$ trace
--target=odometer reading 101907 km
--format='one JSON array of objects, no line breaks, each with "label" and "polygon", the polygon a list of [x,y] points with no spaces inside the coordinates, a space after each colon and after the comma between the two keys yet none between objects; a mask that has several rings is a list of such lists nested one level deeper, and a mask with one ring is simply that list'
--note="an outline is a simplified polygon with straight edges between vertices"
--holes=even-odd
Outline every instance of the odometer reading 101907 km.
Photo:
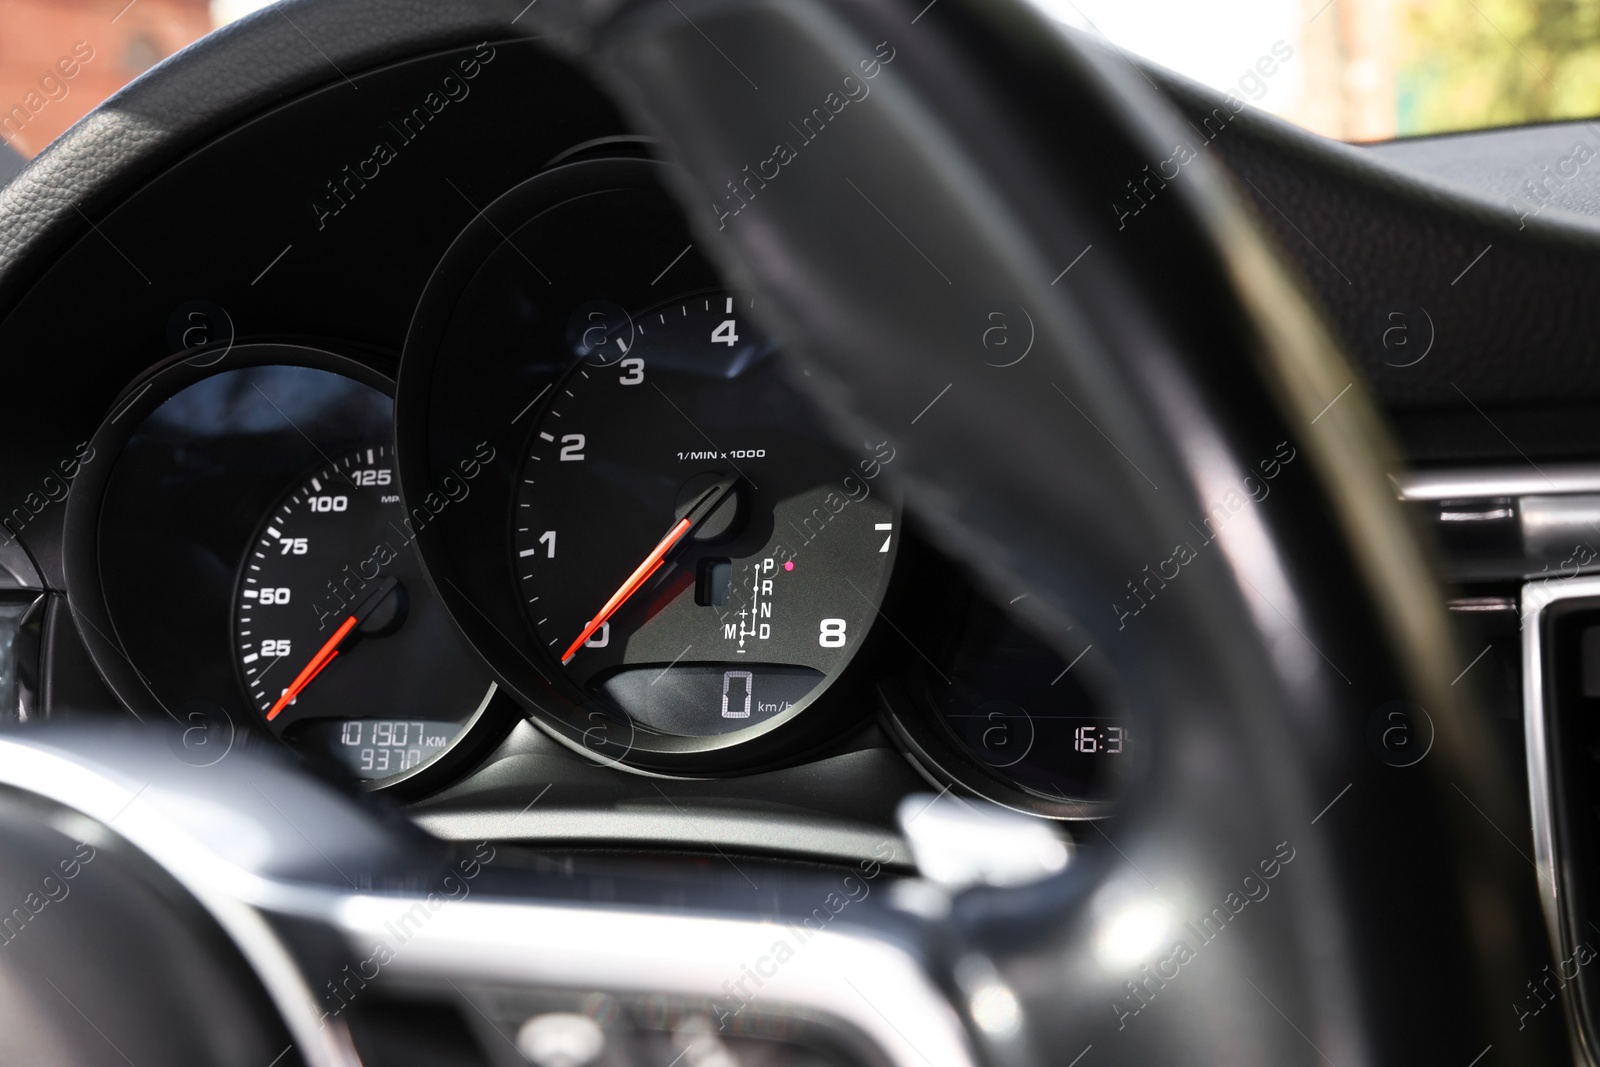
[{"label": "odometer reading 101907 km", "polygon": [[823,434],[810,407],[779,374],[779,356],[732,297],[720,294],[597,323],[572,370],[552,388],[529,438],[514,515],[512,564],[537,644],[586,695],[627,713],[636,726],[665,736],[710,737],[757,726],[799,708],[845,668],[875,619],[898,545],[897,507],[877,478],[895,451],[885,442],[851,453]]}]

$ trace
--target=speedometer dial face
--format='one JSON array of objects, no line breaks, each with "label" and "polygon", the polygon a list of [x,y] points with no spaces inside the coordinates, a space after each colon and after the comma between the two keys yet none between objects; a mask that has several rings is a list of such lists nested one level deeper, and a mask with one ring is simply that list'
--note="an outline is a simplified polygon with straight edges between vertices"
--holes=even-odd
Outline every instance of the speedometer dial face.
[{"label": "speedometer dial face", "polygon": [[265,725],[293,747],[335,765],[357,779],[380,782],[408,774],[448,750],[494,689],[428,586],[413,548],[387,448],[376,444],[334,458],[288,491],[264,520],[240,575],[236,598],[234,644],[241,682]]},{"label": "speedometer dial face", "polygon": [[747,304],[720,292],[629,317],[597,313],[581,358],[542,400],[523,460],[511,535],[513,571],[538,650],[589,701],[626,714],[631,728],[662,738],[707,738],[760,728],[799,713],[847,666],[875,621],[898,546],[898,509],[878,475],[894,454],[887,442],[849,451],[822,434],[810,409],[779,373],[779,355],[749,319]]}]

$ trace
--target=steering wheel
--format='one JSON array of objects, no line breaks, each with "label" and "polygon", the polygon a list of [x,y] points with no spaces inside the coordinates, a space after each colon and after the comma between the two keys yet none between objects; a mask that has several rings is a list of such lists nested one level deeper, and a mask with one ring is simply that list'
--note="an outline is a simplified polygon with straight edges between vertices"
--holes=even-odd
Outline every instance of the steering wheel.
[{"label": "steering wheel", "polygon": [[[1513,1004],[1547,961],[1530,870],[1498,862],[1499,833],[1515,819],[1509,783],[1481,713],[1453,679],[1457,659],[1427,552],[1383,476],[1396,467],[1380,420],[1313,308],[1206,147],[1227,132],[1226,107],[1196,127],[1183,121],[1123,55],[1062,33],[1019,4],[976,0],[657,0],[434,6],[310,0],[247,20],[167,64],[57,145],[0,204],[8,223],[28,211],[0,262],[0,292],[10,293],[74,225],[71,211],[264,101],[320,77],[295,34],[310,34],[341,68],[476,34],[530,34],[593,75],[671,161],[682,210],[730,280],[756,294],[756,312],[786,344],[841,435],[896,439],[907,505],[934,542],[994,588],[1029,591],[1014,607],[1055,642],[1092,640],[1122,680],[1151,752],[1135,790],[1064,873],[1026,888],[975,888],[956,896],[928,962],[983,1057],[997,1063],[1471,1063],[1560,1061],[1560,1041],[1519,1030]],[[1426,756],[1400,767],[1372,737],[1397,721],[1428,736]]]}]

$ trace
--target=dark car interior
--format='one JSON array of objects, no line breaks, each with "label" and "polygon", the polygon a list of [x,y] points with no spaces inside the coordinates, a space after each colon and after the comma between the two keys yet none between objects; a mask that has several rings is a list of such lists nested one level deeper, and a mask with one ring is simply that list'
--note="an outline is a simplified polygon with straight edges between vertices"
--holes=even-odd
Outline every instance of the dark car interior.
[{"label": "dark car interior", "polygon": [[1600,128],[1581,120],[1351,145],[1323,138],[1006,0],[462,0],[286,0],[224,27],[148,70],[0,182],[0,1063],[591,1067],[1091,1067],[1110,1064],[1591,1064],[1600,1029],[1600,548]]}]

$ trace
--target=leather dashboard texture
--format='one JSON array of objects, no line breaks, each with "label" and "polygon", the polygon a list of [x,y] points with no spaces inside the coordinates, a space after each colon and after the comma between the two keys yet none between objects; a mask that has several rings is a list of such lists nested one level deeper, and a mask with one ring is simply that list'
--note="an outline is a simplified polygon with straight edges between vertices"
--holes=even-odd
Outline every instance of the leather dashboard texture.
[{"label": "leather dashboard texture", "polygon": [[[1234,114],[1216,93],[1162,72],[1163,85],[1190,117],[1199,149],[1214,148],[1313,288],[1378,402],[1394,420],[1413,460],[1581,454],[1599,447],[1594,406],[1600,394],[1600,303],[1582,296],[1600,287],[1600,221],[1577,213],[1600,204],[1600,158],[1579,165],[1573,146],[1600,141],[1590,124],[1488,133],[1364,148],[1331,142],[1249,108]],[[1574,177],[1547,182],[1552,208],[1522,185],[1564,171]]]},{"label": "leather dashboard texture", "polygon": [[1363,147],[1368,154],[1503,202],[1521,217],[1535,217],[1546,212],[1563,212],[1600,218],[1600,167],[1591,165],[1600,159],[1600,125],[1592,121],[1575,121],[1396,140]]},{"label": "leather dashboard texture", "polygon": [[[515,12],[507,5],[396,0],[385,6],[387,18],[374,21],[362,6],[339,0],[320,0],[267,8],[178,53],[133,82],[67,132],[0,191],[0,310],[10,307],[23,289],[65,244],[92,232],[90,221],[144,180],[217,134],[297,94],[346,76],[315,43],[338,40],[344,65],[356,69],[489,36],[503,38]],[[260,29],[241,35],[245,21]]]}]

